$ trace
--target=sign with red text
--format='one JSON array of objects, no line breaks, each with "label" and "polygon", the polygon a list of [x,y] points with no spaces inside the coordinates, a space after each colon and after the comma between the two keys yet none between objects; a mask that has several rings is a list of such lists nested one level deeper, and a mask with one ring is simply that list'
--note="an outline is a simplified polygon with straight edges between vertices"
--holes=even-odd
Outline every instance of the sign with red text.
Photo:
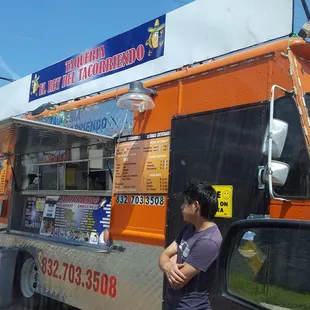
[{"label": "sign with red text", "polygon": [[[287,36],[292,33],[293,9],[293,0],[243,0],[233,1],[229,0],[213,1],[210,10],[210,1],[202,0],[195,0],[168,13],[164,16],[136,28],[104,42],[82,53],[78,50],[76,55],[19,79],[0,88],[0,101],[5,103],[6,108],[0,110],[0,119],[31,111],[48,102],[59,103],[119,87],[136,80],[142,81],[192,64],[196,64],[248,48],[254,47],[263,43]],[[67,34],[72,35],[75,29],[70,28]],[[77,36],[77,40],[83,40],[83,36]],[[106,25],[113,30],[114,24]],[[90,26],[85,22],[85,27]],[[128,20],[132,15],[128,14]],[[118,23],[117,18],[114,23]]]},{"label": "sign with red text", "polygon": [[41,269],[42,274],[55,279],[64,283],[88,290],[102,295],[111,298],[115,298],[117,295],[117,280],[116,276],[90,269],[90,268],[85,269],[79,265],[74,264],[67,262],[61,262],[57,259],[53,259],[45,256],[43,256],[41,262]]},{"label": "sign with red text", "polygon": [[29,96],[29,102],[45,97],[92,80],[96,79],[122,71],[147,62],[158,58],[164,55],[165,31],[165,24],[166,16],[164,15],[155,19],[97,45],[91,49],[63,60],[51,66],[32,74]]}]

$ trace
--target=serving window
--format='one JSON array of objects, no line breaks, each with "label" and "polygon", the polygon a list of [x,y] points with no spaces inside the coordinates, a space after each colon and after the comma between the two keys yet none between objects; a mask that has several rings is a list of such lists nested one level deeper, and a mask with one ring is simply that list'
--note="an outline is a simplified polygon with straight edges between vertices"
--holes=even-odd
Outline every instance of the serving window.
[{"label": "serving window", "polygon": [[105,246],[109,244],[109,233],[111,209],[111,200],[114,148],[115,144],[114,137],[48,124],[14,117],[0,122],[0,153],[14,156],[13,178],[8,229],[10,233],[25,234],[34,237],[51,238],[70,242]]},{"label": "serving window", "polygon": [[33,191],[112,191],[112,180],[114,160],[112,153],[107,151],[102,145],[91,145],[64,150],[60,150],[49,152],[44,152],[21,155],[19,169],[22,175],[21,186],[22,192]]},{"label": "serving window", "polygon": [[109,235],[111,208],[111,200],[113,165],[113,147],[110,152],[103,144],[87,146],[78,146],[70,149],[35,153],[20,155],[16,166],[17,186],[21,190],[16,193],[14,206],[23,206],[23,208],[17,207],[13,209],[14,214],[12,218],[11,229],[16,232],[51,238],[55,240],[95,246],[106,247],[109,243]]}]

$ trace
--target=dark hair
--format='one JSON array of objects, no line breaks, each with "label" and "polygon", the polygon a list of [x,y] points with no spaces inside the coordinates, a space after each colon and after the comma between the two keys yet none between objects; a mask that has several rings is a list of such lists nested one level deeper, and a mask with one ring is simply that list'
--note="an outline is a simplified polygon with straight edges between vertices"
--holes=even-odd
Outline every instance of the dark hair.
[{"label": "dark hair", "polygon": [[212,221],[217,211],[218,207],[218,199],[217,194],[214,188],[210,185],[204,182],[201,182],[193,180],[187,183],[183,191],[184,197],[187,203],[191,204],[195,201],[198,201],[200,205],[200,215],[206,219]]}]

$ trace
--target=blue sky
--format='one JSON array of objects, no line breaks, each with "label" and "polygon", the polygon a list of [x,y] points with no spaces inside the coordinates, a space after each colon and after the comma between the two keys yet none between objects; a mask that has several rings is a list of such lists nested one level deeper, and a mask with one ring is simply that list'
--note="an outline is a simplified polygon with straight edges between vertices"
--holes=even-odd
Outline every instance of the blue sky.
[{"label": "blue sky", "polygon": [[[32,0],[28,1],[18,0],[11,0],[1,2],[0,59],[0,76],[17,78],[22,77],[57,62],[62,59],[89,48],[98,43],[132,28],[138,25],[193,1],[194,0],[115,0],[111,1],[101,0],[60,0],[46,1]],[[296,0],[294,25],[299,29],[306,20],[300,0]],[[7,83],[0,80],[0,87]],[[307,1],[310,7],[310,0]]]}]

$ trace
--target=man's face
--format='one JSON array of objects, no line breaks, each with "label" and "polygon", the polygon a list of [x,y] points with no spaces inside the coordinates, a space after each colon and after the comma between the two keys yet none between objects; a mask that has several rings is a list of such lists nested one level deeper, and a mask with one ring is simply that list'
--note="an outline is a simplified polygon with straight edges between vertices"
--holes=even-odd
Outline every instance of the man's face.
[{"label": "man's face", "polygon": [[185,199],[184,200],[183,204],[181,208],[182,210],[183,220],[186,222],[191,223],[197,215],[198,210],[197,207],[196,202],[190,203]]}]

